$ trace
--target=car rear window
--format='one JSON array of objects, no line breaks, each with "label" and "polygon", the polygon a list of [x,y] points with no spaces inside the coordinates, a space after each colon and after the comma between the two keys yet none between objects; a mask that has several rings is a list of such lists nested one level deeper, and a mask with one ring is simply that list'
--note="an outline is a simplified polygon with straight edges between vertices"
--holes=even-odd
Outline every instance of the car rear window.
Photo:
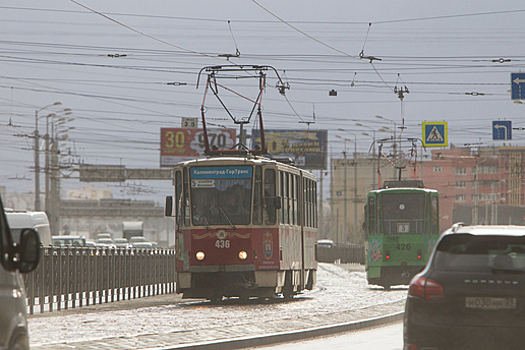
[{"label": "car rear window", "polygon": [[507,272],[511,271],[520,272],[525,272],[525,237],[515,236],[489,235],[455,234],[444,237],[437,246],[433,263],[436,270],[441,271],[474,272]]}]

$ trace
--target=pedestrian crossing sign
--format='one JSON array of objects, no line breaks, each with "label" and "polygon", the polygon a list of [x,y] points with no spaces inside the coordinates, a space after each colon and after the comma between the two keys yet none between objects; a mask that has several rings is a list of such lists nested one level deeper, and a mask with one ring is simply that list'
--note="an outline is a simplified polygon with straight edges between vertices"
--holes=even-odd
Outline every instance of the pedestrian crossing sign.
[{"label": "pedestrian crossing sign", "polygon": [[447,122],[423,122],[422,125],[423,142],[423,146],[428,147],[448,147],[448,137]]}]

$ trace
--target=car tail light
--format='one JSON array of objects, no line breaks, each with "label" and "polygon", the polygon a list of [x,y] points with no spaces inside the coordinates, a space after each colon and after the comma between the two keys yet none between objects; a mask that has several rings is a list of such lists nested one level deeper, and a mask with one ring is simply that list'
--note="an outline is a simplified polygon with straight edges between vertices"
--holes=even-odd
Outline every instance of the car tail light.
[{"label": "car tail light", "polygon": [[387,250],[385,252],[385,257],[387,260],[390,259],[390,252],[391,251]]},{"label": "car tail light", "polygon": [[444,291],[443,287],[439,283],[434,280],[416,275],[412,280],[410,284],[408,295],[418,297],[431,301],[435,301],[444,300]]},{"label": "car tail light", "polygon": [[420,259],[422,258],[422,252],[420,248],[417,252],[417,258]]}]

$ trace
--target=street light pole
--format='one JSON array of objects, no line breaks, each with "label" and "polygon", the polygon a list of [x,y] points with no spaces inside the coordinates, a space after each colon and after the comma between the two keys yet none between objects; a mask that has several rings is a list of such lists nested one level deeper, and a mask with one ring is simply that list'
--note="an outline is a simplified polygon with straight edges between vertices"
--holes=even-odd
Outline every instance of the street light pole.
[{"label": "street light pole", "polygon": [[346,145],[347,140],[354,142],[354,152],[353,156],[354,170],[354,216],[353,243],[356,244],[357,242],[358,221],[357,214],[357,204],[358,200],[357,189],[357,136],[355,133],[347,131],[343,129],[337,129],[354,135],[354,140],[344,138],[345,143],[344,160],[345,164],[344,165],[344,190],[345,194],[344,196],[345,226],[345,230],[346,228],[347,203],[347,174],[346,172],[347,168]]},{"label": "street light pole", "polygon": [[393,148],[394,160],[397,156],[397,137],[396,135],[397,125],[395,121],[391,119],[389,119],[379,115],[374,116],[379,119],[383,119],[388,121],[394,124],[393,139],[394,140],[393,144]]},{"label": "street light pole", "polygon": [[[60,166],[58,157],[59,153],[59,143],[62,139],[60,134],[68,131],[74,129],[74,127],[69,127],[59,131],[59,127],[68,122],[74,120],[73,118],[68,118],[60,117],[56,122],[52,119],[51,124],[51,140],[53,140],[50,151],[50,162],[49,173],[48,173],[50,185],[49,190],[49,206],[48,213],[49,211],[51,230],[53,235],[58,235],[60,230],[59,220],[60,214]],[[67,110],[65,115],[71,114],[71,110]]]},{"label": "street light pole", "polygon": [[[72,114],[72,111],[69,107],[63,110],[56,113],[51,113],[46,116],[45,154],[45,207],[48,212],[52,210],[51,205],[52,201],[51,196],[50,173],[51,175],[50,164],[50,146],[49,123],[49,119],[51,119],[51,123],[53,127],[53,119],[55,118]],[[61,115],[57,115],[57,113],[62,113]]]},{"label": "street light pole", "polygon": [[40,175],[39,152],[39,144],[38,121],[38,109],[35,112],[35,123],[34,140],[35,138],[34,147],[35,169],[35,198],[34,203],[35,211],[41,211],[40,190]]},{"label": "street light pole", "polygon": [[357,197],[358,199],[357,192],[357,139],[355,139],[354,144],[354,154],[353,158],[354,160],[354,244],[357,244],[357,232],[358,228],[357,215]]},{"label": "street light pole", "polygon": [[35,199],[34,201],[35,211],[41,211],[40,188],[40,163],[39,156],[40,158],[39,149],[39,137],[40,139],[38,128],[38,113],[43,110],[49,107],[61,105],[61,102],[55,102],[55,103],[48,105],[37,110],[35,110],[35,133],[34,131],[35,142],[34,146],[35,146],[34,154],[35,160]]},{"label": "street light pole", "polygon": [[336,137],[344,140],[344,148],[343,152],[344,164],[343,163],[344,169],[344,177],[343,182],[344,188],[343,193],[344,191],[343,202],[344,206],[343,225],[343,230],[345,238],[347,234],[347,180],[347,159],[346,148],[347,148],[346,144],[347,138],[344,138],[338,135],[335,135]]},{"label": "street light pole", "polygon": [[[372,131],[373,135],[372,135],[373,142],[372,146],[373,146],[372,169],[373,174],[372,177],[373,182],[372,187],[373,185],[372,189],[376,190],[376,172],[375,168],[376,148],[376,143],[375,145],[376,137],[376,130],[373,128],[365,125],[361,123],[356,123],[356,126],[364,127]],[[366,136],[372,136],[366,133],[361,133]]]}]

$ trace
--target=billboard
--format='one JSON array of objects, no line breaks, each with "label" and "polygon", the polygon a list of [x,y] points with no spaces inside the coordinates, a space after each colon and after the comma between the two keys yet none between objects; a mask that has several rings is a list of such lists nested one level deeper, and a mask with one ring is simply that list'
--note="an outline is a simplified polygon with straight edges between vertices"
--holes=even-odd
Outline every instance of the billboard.
[{"label": "billboard", "polygon": [[[160,166],[172,166],[183,161],[204,157],[204,135],[202,129],[176,128],[161,128]],[[233,129],[208,129],[207,131],[210,147],[216,146],[219,149],[231,149],[236,143],[236,131]]]},{"label": "billboard", "polygon": [[[288,157],[295,161],[295,165],[302,168],[312,170],[322,170],[327,169],[327,146],[328,134],[327,130],[282,130],[274,129],[272,130],[265,130],[265,138],[267,147],[269,154],[275,157]],[[252,136],[254,144],[260,144],[260,130],[252,130]]]}]

